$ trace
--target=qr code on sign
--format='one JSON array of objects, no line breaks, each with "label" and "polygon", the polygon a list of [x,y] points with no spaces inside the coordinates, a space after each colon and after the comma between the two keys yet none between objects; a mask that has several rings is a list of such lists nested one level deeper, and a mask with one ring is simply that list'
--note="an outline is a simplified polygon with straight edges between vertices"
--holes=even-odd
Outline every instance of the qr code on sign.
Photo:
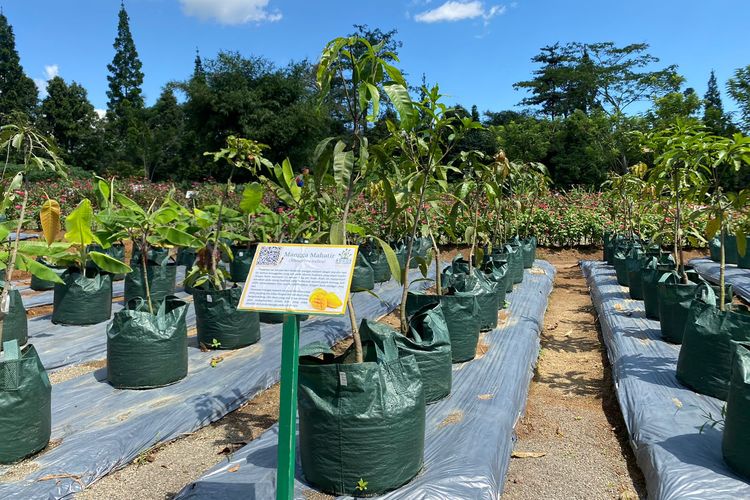
[{"label": "qr code on sign", "polygon": [[279,264],[281,260],[281,253],[282,247],[276,246],[269,246],[265,247],[261,247],[257,262],[258,265],[275,266]]}]

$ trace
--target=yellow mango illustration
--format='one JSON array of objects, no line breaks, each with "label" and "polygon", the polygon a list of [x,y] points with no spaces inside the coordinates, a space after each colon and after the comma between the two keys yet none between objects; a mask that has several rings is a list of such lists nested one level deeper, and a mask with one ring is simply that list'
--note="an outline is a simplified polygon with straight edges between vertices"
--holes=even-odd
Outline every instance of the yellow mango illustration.
[{"label": "yellow mango illustration", "polygon": [[324,290],[320,288],[317,288],[312,291],[309,297],[309,303],[314,309],[324,311],[327,307],[327,297],[328,293]]},{"label": "yellow mango illustration", "polygon": [[341,299],[334,293],[332,292],[328,292],[327,295],[327,307],[330,308],[337,308],[341,307],[342,303]]}]

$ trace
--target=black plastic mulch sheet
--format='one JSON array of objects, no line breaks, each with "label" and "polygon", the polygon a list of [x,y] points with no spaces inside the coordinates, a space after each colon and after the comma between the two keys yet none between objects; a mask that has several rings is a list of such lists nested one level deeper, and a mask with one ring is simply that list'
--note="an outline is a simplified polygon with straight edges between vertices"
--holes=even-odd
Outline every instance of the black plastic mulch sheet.
[{"label": "black plastic mulch sheet", "polygon": [[[104,476],[128,464],[141,453],[159,443],[168,441],[202,427],[224,416],[278,381],[281,355],[281,325],[263,325],[261,341],[251,346],[224,354],[224,360],[211,368],[211,359],[217,352],[201,352],[194,337],[190,338],[188,377],[170,386],[148,390],[117,390],[107,383],[106,368],[54,385],[52,391],[52,441],[60,440],[59,446],[31,458],[37,467],[21,480],[0,484],[0,499],[62,498],[69,496]],[[377,286],[374,291],[382,301],[367,293],[354,294],[352,300],[359,317],[375,319],[393,310],[401,299],[401,287],[393,280]],[[303,344],[324,340],[331,345],[350,334],[350,325],[347,317],[315,317],[303,323],[301,334]],[[431,281],[417,281],[413,289],[429,288]],[[422,276],[416,269],[409,275],[412,280]],[[0,480],[7,469],[0,466]],[[81,329],[68,327],[75,332]]]},{"label": "black plastic mulch sheet", "polygon": [[[53,371],[73,365],[106,357],[106,329],[109,321],[92,325],[80,326],[56,325],[51,323],[49,315],[33,317],[28,319],[29,342],[33,343],[45,368],[49,371]],[[113,283],[114,297],[122,297],[123,291],[123,281]],[[186,320],[188,328],[195,326],[195,319],[194,308],[190,307]],[[192,297],[183,292],[177,292],[177,296],[184,300],[192,302]],[[113,313],[123,308],[120,300],[113,304]],[[184,278],[184,269],[178,268],[178,283]],[[53,292],[49,291],[41,294],[48,294],[51,300]],[[28,308],[27,298],[23,297],[24,305]],[[182,286],[178,286],[178,290],[182,290]]]},{"label": "black plastic mulch sheet", "polygon": [[[426,407],[425,467],[410,483],[380,498],[397,499],[455,499],[498,498],[502,493],[513,444],[513,428],[524,409],[529,386],[539,349],[539,335],[555,271],[553,265],[536,260],[534,268],[527,270],[523,283],[515,288],[510,300],[509,318],[496,329],[485,334],[482,341],[490,346],[487,353],[481,358],[453,366],[453,386],[451,396]],[[184,488],[177,496],[181,499],[259,499],[274,498],[277,458],[278,425],[275,425],[261,436],[212,469],[198,481]],[[304,483],[298,455],[294,498],[305,499],[311,488]]]},{"label": "black plastic mulch sheet", "polygon": [[[725,281],[733,285],[733,290],[735,294],[750,302],[750,269],[745,269],[739,268],[735,265],[726,265],[725,272]],[[714,262],[707,258],[699,258],[688,261],[704,279],[713,283],[718,284],[720,279],[720,267],[719,263]]]},{"label": "black plastic mulch sheet", "polygon": [[680,346],[662,342],[658,321],[646,319],[642,302],[629,300],[627,290],[617,284],[614,268],[603,263],[590,261],[581,264],[590,289],[592,301],[597,311],[612,370],[619,402],[638,464],[645,475],[649,499],[729,499],[750,498],[750,486],[731,471],[722,458],[722,433],[720,427],[712,428],[708,425],[700,432],[701,426],[707,422],[707,412],[720,419],[723,401],[691,391],[677,381],[675,373]]}]

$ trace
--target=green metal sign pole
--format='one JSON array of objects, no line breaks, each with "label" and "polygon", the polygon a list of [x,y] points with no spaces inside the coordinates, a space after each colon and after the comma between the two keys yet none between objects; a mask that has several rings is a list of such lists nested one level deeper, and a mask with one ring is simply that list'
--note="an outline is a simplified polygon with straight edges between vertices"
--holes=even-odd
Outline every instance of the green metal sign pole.
[{"label": "green metal sign pole", "polygon": [[295,459],[296,453],[296,422],[299,340],[299,325],[298,316],[288,313],[284,318],[282,338],[282,347],[279,428],[278,448],[277,485],[276,500],[292,500],[294,489]]}]

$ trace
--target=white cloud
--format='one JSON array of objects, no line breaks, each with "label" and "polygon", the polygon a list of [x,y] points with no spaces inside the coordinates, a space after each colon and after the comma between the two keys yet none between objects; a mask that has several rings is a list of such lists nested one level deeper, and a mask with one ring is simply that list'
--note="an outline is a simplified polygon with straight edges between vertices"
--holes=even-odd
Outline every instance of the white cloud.
[{"label": "white cloud", "polygon": [[59,75],[59,65],[55,64],[50,65],[44,65],[44,78],[32,78],[37,87],[39,91],[41,99],[47,97],[47,87],[49,80]]},{"label": "white cloud", "polygon": [[45,65],[45,71],[46,79],[49,80],[59,75],[59,67],[56,63],[52,65]]},{"label": "white cloud", "polygon": [[272,11],[268,9],[269,0],[180,0],[183,12],[187,15],[196,17],[202,20],[214,19],[222,24],[231,25],[238,25],[250,22],[272,22],[279,21],[282,17],[281,12],[276,9]]},{"label": "white cloud", "polygon": [[96,110],[95,108],[95,112],[98,116],[101,119],[105,118],[106,114],[106,110],[97,108]]},{"label": "white cloud", "polygon": [[481,18],[486,23],[495,16],[501,15],[506,11],[506,7],[501,5],[494,5],[487,8],[484,3],[478,0],[468,1],[461,1],[449,0],[436,8],[419,13],[413,18],[418,22],[428,23],[445,22],[451,22],[464,20]]}]

